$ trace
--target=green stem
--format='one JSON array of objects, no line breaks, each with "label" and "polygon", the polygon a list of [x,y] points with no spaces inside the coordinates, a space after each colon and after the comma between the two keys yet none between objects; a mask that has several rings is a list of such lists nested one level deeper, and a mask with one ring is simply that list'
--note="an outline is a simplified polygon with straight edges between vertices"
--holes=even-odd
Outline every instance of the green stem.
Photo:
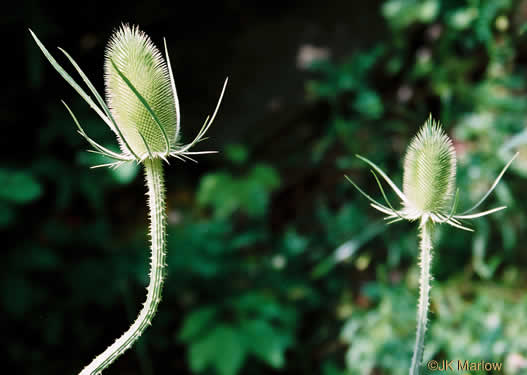
[{"label": "green stem", "polygon": [[165,204],[165,191],[162,164],[160,159],[146,159],[144,163],[145,165],[145,176],[146,180],[150,221],[151,249],[150,280],[147,290],[147,298],[138,316],[130,328],[102,353],[95,358],[92,362],[81,371],[79,375],[98,375],[123,353],[132,346],[135,341],[139,338],[151,321],[156,312],[161,296],[164,275],[165,259],[165,231],[166,227]]},{"label": "green stem", "polygon": [[419,375],[422,361],[423,360],[424,344],[426,329],[429,300],[431,272],[432,250],[432,239],[433,223],[426,215],[422,219],[419,227],[421,240],[420,245],[420,292],[417,315],[417,329],[415,345],[409,375]]}]

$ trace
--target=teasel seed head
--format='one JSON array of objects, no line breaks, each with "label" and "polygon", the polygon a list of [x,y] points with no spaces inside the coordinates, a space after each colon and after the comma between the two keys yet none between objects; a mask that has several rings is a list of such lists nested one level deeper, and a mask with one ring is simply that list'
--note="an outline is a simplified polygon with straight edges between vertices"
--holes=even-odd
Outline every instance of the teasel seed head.
[{"label": "teasel seed head", "polygon": [[439,123],[433,120],[431,115],[408,146],[405,156],[403,178],[403,192],[407,198],[406,209],[417,214],[445,212],[450,207],[455,187],[456,163],[455,150],[451,140],[446,134]]},{"label": "teasel seed head", "polygon": [[[150,38],[136,27],[122,25],[112,36],[107,46],[105,54],[105,86],[108,105],[119,129],[133,153],[142,157],[146,155],[165,155],[175,148],[179,136],[178,119],[178,114],[175,94],[172,89],[169,72],[165,61],[159,50],[155,47]],[[119,138],[122,151],[130,153],[124,142]],[[146,101],[147,105],[141,101],[141,97]]]},{"label": "teasel seed head", "polygon": [[[481,212],[471,213],[482,204],[493,191],[518,154],[517,152],[503,168],[490,188],[474,206],[460,213],[457,213],[459,189],[453,194],[455,186],[456,162],[455,151],[451,140],[445,133],[438,122],[434,121],[430,116],[418,133],[412,140],[407,150],[404,163],[403,182],[403,191],[401,191],[388,175],[375,163],[360,155],[355,155],[369,165],[385,201],[386,205],[377,201],[365,192],[347,176],[348,181],[366,198],[370,201],[373,208],[387,215],[385,219],[390,224],[404,220],[412,221],[421,220],[421,226],[429,222],[436,223],[446,223],[456,228],[468,231],[474,231],[461,221],[479,218],[503,210],[507,206],[502,206]],[[403,205],[402,209],[396,210],[389,200],[377,174],[382,178],[401,200]]]}]

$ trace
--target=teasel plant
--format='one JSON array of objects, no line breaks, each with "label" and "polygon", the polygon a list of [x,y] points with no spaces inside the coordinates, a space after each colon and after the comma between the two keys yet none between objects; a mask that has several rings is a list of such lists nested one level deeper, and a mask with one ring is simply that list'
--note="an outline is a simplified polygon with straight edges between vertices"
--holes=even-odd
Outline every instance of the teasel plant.
[{"label": "teasel plant", "polygon": [[80,375],[98,375],[135,343],[150,323],[156,313],[161,298],[165,272],[166,240],[165,185],[162,165],[171,157],[181,160],[195,160],[194,155],[209,154],[217,151],[191,151],[194,146],[205,139],[205,134],[214,121],[223,97],[227,82],[223,86],[217,105],[211,117],[207,117],[195,138],[188,144],[180,144],[180,108],[166,42],[164,44],[166,61],[148,36],[137,27],[124,24],[112,34],[106,49],[104,62],[106,103],[73,58],[64,49],[58,48],[64,54],[90,91],[96,101],[61,67],[33,32],[29,30],[37,45],[54,68],[88,104],[116,135],[122,153],[117,153],[99,144],[88,136],[67,104],[62,102],[71,116],[78,129],[79,134],[94,148],[90,151],[110,159],[109,163],[93,166],[118,168],[126,163],[143,164],[147,189],[147,202],[149,210],[151,248],[149,281],[146,300],[136,319],[128,329],[81,371]]},{"label": "teasel plant", "polygon": [[[472,214],[486,199],[496,187],[506,171],[518,154],[517,152],[504,167],[490,188],[474,206],[461,213],[457,213],[459,189],[455,189],[456,165],[456,156],[453,144],[440,125],[430,115],[415,137],[411,141],[407,149],[404,161],[403,178],[403,190],[401,191],[385,172],[374,163],[361,155],[355,155],[367,164],[377,183],[386,205],[380,203],[365,192],[347,176],[348,181],[370,202],[372,207],[386,215],[385,220],[390,224],[405,220],[418,223],[420,241],[419,262],[420,270],[416,338],[409,373],[411,375],[420,375],[422,366],[429,302],[432,256],[432,240],[436,225],[444,223],[456,228],[467,231],[474,231],[463,221],[479,218],[503,210],[506,206],[502,206]],[[377,173],[390,186],[401,201],[403,207],[397,211],[388,199]]]}]

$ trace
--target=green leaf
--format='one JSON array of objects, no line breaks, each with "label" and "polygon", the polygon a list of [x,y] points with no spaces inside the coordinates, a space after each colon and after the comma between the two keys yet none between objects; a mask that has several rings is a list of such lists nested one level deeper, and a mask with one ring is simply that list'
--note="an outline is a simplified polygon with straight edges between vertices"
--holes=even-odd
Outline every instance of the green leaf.
[{"label": "green leaf", "polygon": [[184,341],[190,341],[202,332],[206,328],[210,325],[214,318],[216,314],[216,309],[211,307],[205,307],[192,312],[185,319],[180,333],[179,338]]},{"label": "green leaf", "polygon": [[282,334],[280,332],[267,322],[263,320],[253,320],[249,321],[245,321],[241,327],[245,337],[245,342],[250,353],[254,355],[266,363],[275,368],[283,368],[285,363],[285,359],[284,355],[287,348],[291,343],[290,337]]},{"label": "green leaf", "polygon": [[239,335],[231,326],[225,325],[218,325],[211,333],[200,340],[192,344],[190,350],[190,364],[193,372],[200,372],[211,366],[216,370],[219,375],[236,375],[241,367],[246,355],[246,350]]},{"label": "green leaf", "polygon": [[280,177],[276,170],[272,167],[264,164],[258,164],[253,167],[248,178],[249,180],[253,179],[260,184],[271,190],[278,188],[280,185]]},{"label": "green leaf", "polygon": [[28,203],[35,200],[41,196],[42,192],[42,186],[30,173],[19,170],[0,169],[0,199],[4,199],[12,202],[21,204]]},{"label": "green leaf", "polygon": [[247,175],[238,177],[234,177],[230,173],[222,171],[206,175],[201,181],[200,186],[198,190],[197,199],[200,204],[205,206],[209,205],[212,206],[215,217],[220,218],[226,218],[239,210],[251,217],[256,217],[264,215],[267,209],[269,201],[270,193],[280,185],[280,177],[274,168],[263,164],[260,164],[253,167]]}]

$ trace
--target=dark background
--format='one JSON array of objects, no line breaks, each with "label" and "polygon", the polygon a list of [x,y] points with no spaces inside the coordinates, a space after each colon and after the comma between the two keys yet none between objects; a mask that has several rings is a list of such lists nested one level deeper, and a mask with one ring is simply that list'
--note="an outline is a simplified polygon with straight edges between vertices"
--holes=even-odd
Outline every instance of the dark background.
[{"label": "dark background", "polygon": [[515,149],[522,153],[484,207],[508,205],[507,211],[468,223],[477,231],[472,234],[441,226],[436,237],[430,322],[426,358],[499,361],[506,365],[505,375],[527,372],[527,324],[524,179],[527,169],[525,125],[526,109],[525,1],[378,1],[170,2],[118,3],[88,2],[63,6],[43,1],[21,2],[1,15],[4,51],[0,185],[0,231],[5,239],[4,270],[0,275],[4,350],[8,365],[19,374],[77,373],[131,324],[144,298],[148,274],[147,216],[141,171],[134,167],[111,170],[88,168],[101,161],[84,151],[88,148],[60,101],[67,101],[90,136],[108,147],[116,144],[110,131],[47,62],[28,33],[30,27],[64,67],[74,73],[56,46],[69,52],[102,93],[104,47],[113,30],[123,22],[139,25],[159,47],[166,36],[181,106],[183,141],[190,141],[214,106],[226,75],[230,78],[223,104],[207,140],[197,148],[220,150],[220,154],[200,156],[198,164],[173,161],[166,167],[169,221],[168,274],[158,314],[137,345],[113,364],[104,374],[194,373],[199,374],[406,374],[414,338],[418,272],[416,224],[383,225],[382,218],[342,177],[347,174],[378,199],[381,195],[366,166],[353,156],[359,153],[380,164],[400,186],[405,146],[430,113],[442,123],[456,145],[461,210],[472,205],[486,190]]}]

